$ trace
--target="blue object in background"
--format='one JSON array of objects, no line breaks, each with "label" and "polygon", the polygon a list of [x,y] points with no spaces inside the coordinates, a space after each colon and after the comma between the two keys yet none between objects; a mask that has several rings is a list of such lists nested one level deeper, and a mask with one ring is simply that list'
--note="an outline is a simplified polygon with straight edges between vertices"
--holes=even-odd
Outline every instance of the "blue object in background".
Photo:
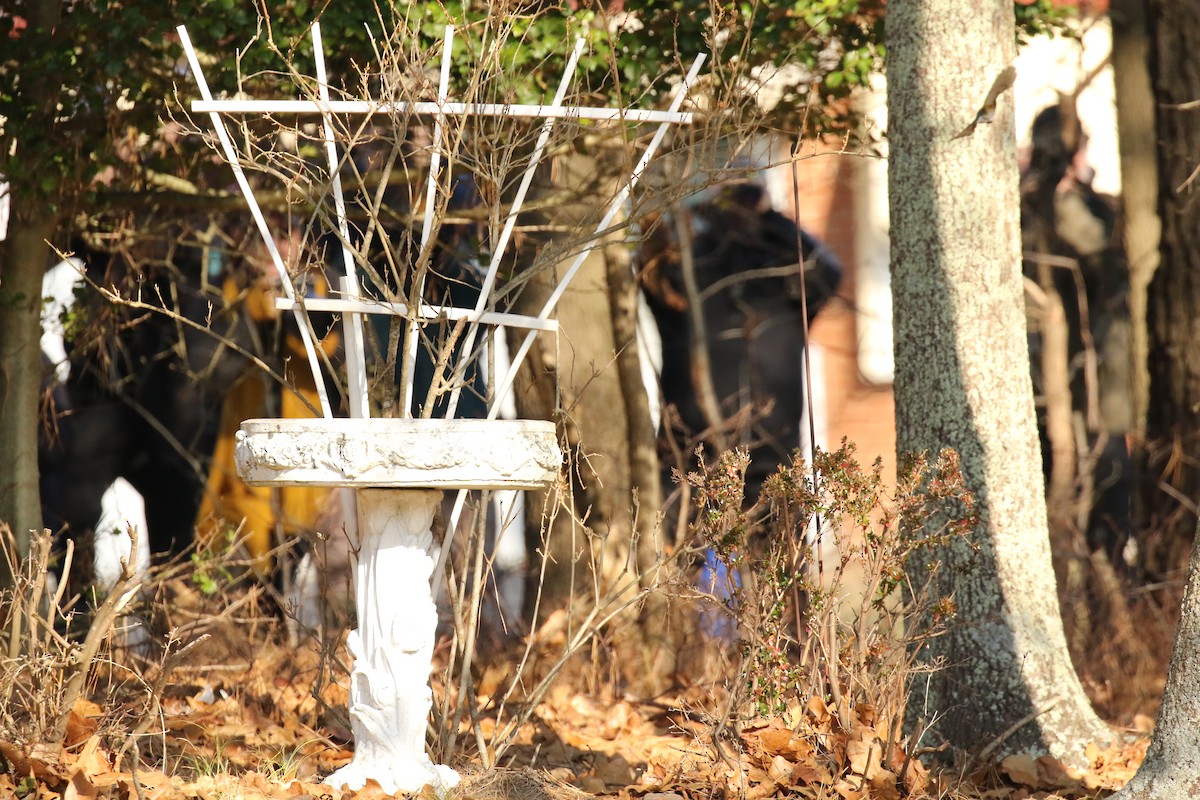
[{"label": "blue object in background", "polygon": [[[696,585],[699,590],[713,597],[714,602],[703,603],[699,612],[699,629],[705,637],[729,644],[735,643],[738,639],[736,619],[730,611],[735,607],[734,592],[741,587],[740,579],[736,571],[731,574],[726,564],[719,559],[713,549],[709,548],[705,553],[705,561],[697,578]],[[722,602],[725,608],[714,607],[716,602]]]}]

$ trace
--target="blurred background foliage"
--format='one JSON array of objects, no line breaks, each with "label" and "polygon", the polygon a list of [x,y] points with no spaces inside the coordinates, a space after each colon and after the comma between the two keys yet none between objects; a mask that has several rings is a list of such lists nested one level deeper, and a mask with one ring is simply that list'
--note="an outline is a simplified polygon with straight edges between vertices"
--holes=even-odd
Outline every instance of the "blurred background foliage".
[{"label": "blurred background foliage", "polygon": [[[461,96],[481,68],[508,102],[540,102],[549,99],[564,67],[570,39],[583,34],[591,45],[581,63],[579,85],[597,103],[655,105],[673,86],[663,75],[676,75],[700,51],[712,52],[708,89],[712,111],[739,108],[738,95],[754,94],[770,79],[774,101],[756,111],[759,123],[812,134],[845,132],[853,124],[848,96],[883,67],[884,0],[795,0],[791,2],[632,0],[622,3],[513,2],[497,14],[495,4],[421,2],[384,4],[365,0],[276,2],[267,6],[236,0],[165,0],[156,3],[116,2],[64,3],[42,0],[14,0],[0,16],[0,176],[58,207],[97,185],[145,186],[150,171],[199,181],[207,157],[197,141],[163,136],[163,124],[195,94],[174,26],[183,22],[210,69],[206,71],[216,97],[242,91],[261,97],[296,97],[297,88],[284,63],[300,75],[314,74],[309,25],[319,18],[333,87],[356,97],[385,86],[376,60],[387,29],[408,30],[405,56],[420,65],[438,53],[445,25],[456,25],[452,92]],[[1015,5],[1021,36],[1063,27],[1066,12],[1045,0]],[[487,65],[478,59],[507,33]]]}]

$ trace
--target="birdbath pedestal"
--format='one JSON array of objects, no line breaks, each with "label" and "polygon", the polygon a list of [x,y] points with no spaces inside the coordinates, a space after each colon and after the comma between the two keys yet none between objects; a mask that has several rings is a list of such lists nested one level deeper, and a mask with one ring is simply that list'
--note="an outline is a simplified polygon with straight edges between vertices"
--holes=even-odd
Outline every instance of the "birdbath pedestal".
[{"label": "birdbath pedestal", "polygon": [[356,747],[352,761],[325,780],[334,787],[361,788],[372,778],[387,792],[416,792],[428,784],[440,792],[457,784],[460,778],[449,766],[435,765],[425,751],[425,733],[433,696],[429,683],[437,616],[429,582],[435,565],[431,525],[445,489],[532,489],[546,486],[557,476],[561,460],[553,423],[544,421],[454,419],[264,419],[244,421],[238,434],[236,455],[239,474],[250,484],[273,486],[303,485],[352,488],[356,491],[359,547],[355,569],[357,628],[348,635],[348,646],[354,659],[350,685],[349,714]]}]

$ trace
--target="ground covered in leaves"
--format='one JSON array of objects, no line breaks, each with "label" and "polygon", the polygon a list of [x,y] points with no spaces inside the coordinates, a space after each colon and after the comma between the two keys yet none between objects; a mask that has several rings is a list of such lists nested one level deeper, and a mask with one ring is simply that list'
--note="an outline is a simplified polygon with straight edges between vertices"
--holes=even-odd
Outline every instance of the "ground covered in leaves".
[{"label": "ground covered in leaves", "polygon": [[[448,760],[465,776],[454,797],[481,799],[576,800],[589,796],[675,800],[790,797],[895,800],[902,798],[1094,798],[1120,787],[1136,770],[1148,742],[1145,731],[1127,736],[1128,744],[1108,750],[1088,749],[1088,770],[1072,770],[1049,758],[1010,757],[999,763],[972,766],[969,773],[931,770],[888,744],[869,707],[859,707],[847,728],[818,697],[780,717],[733,724],[717,717],[723,697],[710,685],[677,687],[648,701],[617,696],[581,671],[563,673],[490,769],[483,769],[478,743],[486,750],[496,729],[490,694],[502,691],[504,666],[481,671],[474,722],[452,738]],[[158,698],[137,699],[153,681],[153,667],[143,676],[113,664],[98,672],[92,697],[105,696],[108,707],[81,697],[70,710],[64,748],[55,749],[0,733],[1,798],[163,800],[178,798],[373,798],[385,796],[376,786],[351,793],[323,784],[320,779],[352,758],[345,715],[347,691],[336,675],[345,652],[310,640],[294,646],[259,641],[232,648],[224,636],[176,666]]]}]

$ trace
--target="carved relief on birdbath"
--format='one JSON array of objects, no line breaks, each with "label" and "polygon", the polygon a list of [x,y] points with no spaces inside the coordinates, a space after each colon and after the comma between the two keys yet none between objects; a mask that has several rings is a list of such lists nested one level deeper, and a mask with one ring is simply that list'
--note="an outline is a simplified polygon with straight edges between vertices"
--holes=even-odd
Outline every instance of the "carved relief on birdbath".
[{"label": "carved relief on birdbath", "polygon": [[354,659],[350,685],[350,718],[356,746],[353,761],[325,779],[331,786],[359,789],[371,778],[387,792],[416,792],[428,784],[441,791],[458,783],[458,775],[449,767],[434,764],[425,751],[425,731],[432,700],[429,678],[438,616],[429,586],[436,559],[431,525],[445,489],[543,488],[556,478],[561,461],[554,425],[549,421],[402,419],[265,419],[245,421],[238,434],[237,465],[244,480],[259,485],[356,486],[359,546],[355,567],[358,627],[349,634],[348,647]]},{"label": "carved relief on birdbath", "polygon": [[244,479],[256,485],[281,486],[298,484],[360,488],[527,489],[546,487],[562,461],[553,422],[521,420],[338,418],[330,419],[256,419],[243,422],[238,436],[237,467]]}]

